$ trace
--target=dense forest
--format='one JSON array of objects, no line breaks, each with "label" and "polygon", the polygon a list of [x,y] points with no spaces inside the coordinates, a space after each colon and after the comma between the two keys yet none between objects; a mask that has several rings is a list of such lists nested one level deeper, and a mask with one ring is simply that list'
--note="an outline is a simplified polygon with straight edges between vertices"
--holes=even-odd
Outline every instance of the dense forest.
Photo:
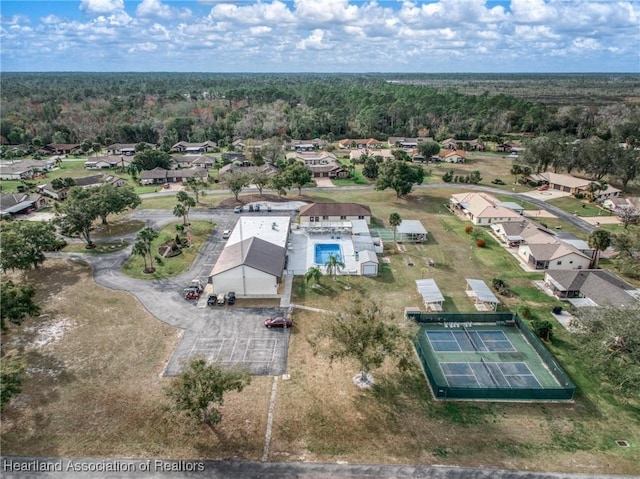
[{"label": "dense forest", "polygon": [[390,136],[433,136],[437,141],[452,136],[461,139],[481,138],[490,141],[502,141],[508,133],[536,135],[554,132],[580,139],[596,136],[604,140],[637,143],[640,138],[640,75],[466,75],[298,74],[276,75],[259,74],[107,73],[3,73],[1,81],[0,138],[3,144],[43,145],[49,143],[81,143],[84,139],[101,144],[149,142],[168,147],[179,141],[215,141],[224,147],[237,138],[265,139],[273,137],[302,139],[323,138],[331,141],[346,138],[375,138],[383,140]]}]

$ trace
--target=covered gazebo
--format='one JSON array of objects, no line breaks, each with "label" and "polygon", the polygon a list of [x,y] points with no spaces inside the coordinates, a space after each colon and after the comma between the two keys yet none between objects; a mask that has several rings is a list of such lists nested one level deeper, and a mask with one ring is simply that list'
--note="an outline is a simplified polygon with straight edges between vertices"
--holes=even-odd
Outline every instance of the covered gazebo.
[{"label": "covered gazebo", "polygon": [[475,307],[479,311],[495,311],[500,301],[497,298],[484,281],[475,279],[466,279],[467,286],[466,287],[466,293],[474,302]]},{"label": "covered gazebo", "polygon": [[397,228],[397,232],[400,236],[399,241],[410,242],[419,242],[426,241],[427,237],[427,230],[423,226],[419,220],[402,220],[400,225]]},{"label": "covered gazebo", "polygon": [[434,279],[428,278],[430,279],[420,279],[416,281],[417,290],[421,295],[427,311],[442,311],[444,302],[445,300]]}]

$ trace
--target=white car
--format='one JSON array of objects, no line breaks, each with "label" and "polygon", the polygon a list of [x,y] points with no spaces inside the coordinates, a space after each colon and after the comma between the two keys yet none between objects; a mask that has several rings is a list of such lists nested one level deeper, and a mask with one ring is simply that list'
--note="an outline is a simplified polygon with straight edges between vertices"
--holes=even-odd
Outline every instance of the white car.
[{"label": "white car", "polygon": [[231,231],[232,230],[224,230],[222,235],[222,239],[228,239],[230,237]]}]

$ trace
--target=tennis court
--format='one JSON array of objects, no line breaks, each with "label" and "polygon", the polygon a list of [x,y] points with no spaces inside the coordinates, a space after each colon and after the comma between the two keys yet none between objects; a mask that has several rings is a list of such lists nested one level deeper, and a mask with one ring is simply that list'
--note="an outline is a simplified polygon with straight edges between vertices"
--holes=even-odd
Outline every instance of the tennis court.
[{"label": "tennis court", "polygon": [[572,399],[575,387],[543,344],[520,318],[511,314],[497,313],[458,314],[454,313],[422,313],[414,319],[421,325],[415,341],[416,348],[435,398],[440,399],[463,399],[513,401],[552,401]]},{"label": "tennis court", "polygon": [[462,387],[494,387],[517,388],[540,388],[542,387],[533,373],[525,362],[515,362],[507,363],[489,362],[482,360],[479,362],[441,362],[440,366],[448,385]]},{"label": "tennis court", "polygon": [[491,352],[516,352],[515,348],[503,331],[497,330],[470,331],[465,328],[461,330],[455,331],[426,331],[427,336],[432,347],[437,352],[470,352],[474,351]]}]

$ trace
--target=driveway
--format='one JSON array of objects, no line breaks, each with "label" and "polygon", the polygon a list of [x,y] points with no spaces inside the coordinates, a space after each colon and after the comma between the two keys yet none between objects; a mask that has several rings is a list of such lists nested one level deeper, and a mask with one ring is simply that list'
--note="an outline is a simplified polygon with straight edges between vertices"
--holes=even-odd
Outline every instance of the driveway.
[{"label": "driveway", "polygon": [[327,188],[336,187],[331,180],[332,179],[326,178],[315,178],[314,180],[317,186],[318,187],[322,187]]},{"label": "driveway", "polygon": [[[189,271],[176,277],[159,280],[141,280],[128,277],[121,273],[122,264],[130,257],[132,246],[111,254],[97,255],[78,253],[49,253],[51,257],[73,258],[80,259],[92,265],[95,282],[110,289],[126,291],[135,296],[146,309],[159,320],[184,331],[180,342],[164,371],[165,376],[179,374],[181,365],[191,357],[199,355],[227,364],[248,367],[252,374],[263,375],[278,375],[286,372],[286,352],[290,331],[273,331],[263,327],[264,316],[282,315],[286,310],[282,308],[236,308],[232,306],[207,307],[205,301],[191,302],[183,299],[182,289],[197,277],[206,284],[210,272],[226,242],[222,238],[222,231],[233,228],[240,216],[229,210],[194,211],[190,216],[192,220],[214,221],[218,227],[203,246]],[[147,226],[158,228],[177,220],[170,211],[158,210],[141,210],[130,213],[129,218],[144,221]],[[136,234],[124,237],[131,243]],[[256,216],[265,216],[269,213],[257,213]],[[282,209],[276,214],[283,215]],[[294,215],[295,211],[288,213]]]}]

